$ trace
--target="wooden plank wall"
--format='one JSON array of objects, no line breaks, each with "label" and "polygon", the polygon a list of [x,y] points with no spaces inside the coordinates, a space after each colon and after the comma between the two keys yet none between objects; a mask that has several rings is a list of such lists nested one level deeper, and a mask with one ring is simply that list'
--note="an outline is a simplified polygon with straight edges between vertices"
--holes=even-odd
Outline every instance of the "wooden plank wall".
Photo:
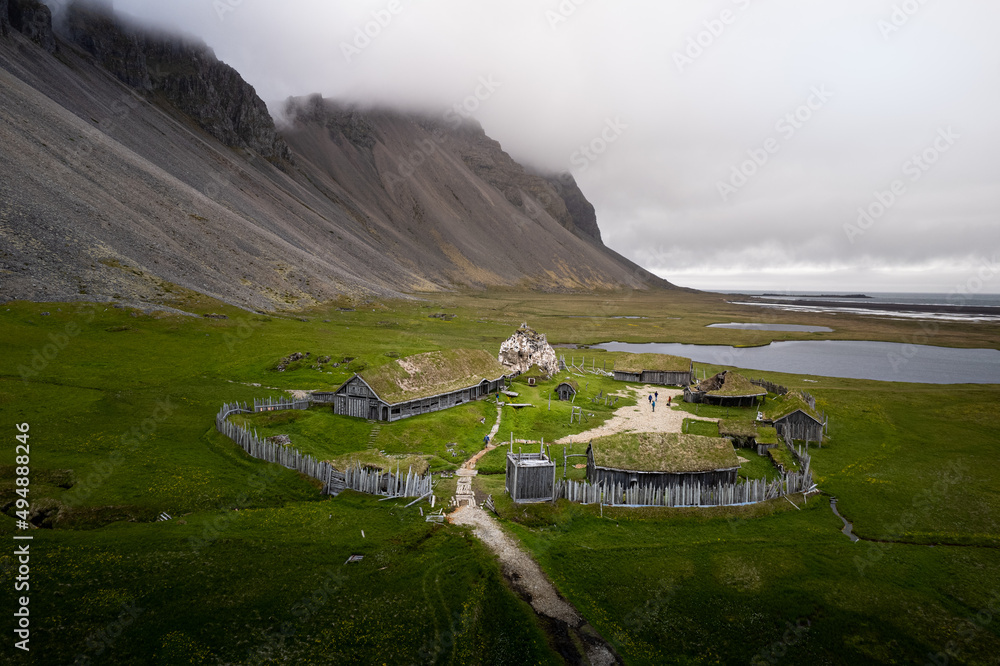
[{"label": "wooden plank wall", "polygon": [[586,504],[599,502],[610,505],[679,507],[686,506],[727,506],[751,504],[810,490],[813,486],[812,473],[805,471],[787,474],[783,478],[768,482],[762,479],[741,481],[737,483],[704,484],[693,478],[682,484],[666,488],[645,485],[593,484],[583,481],[559,481],[556,485],[556,497]]},{"label": "wooden plank wall", "polygon": [[[356,467],[340,472],[327,462],[317,460],[310,455],[303,454],[293,447],[279,445],[229,421],[228,417],[234,413],[252,413],[269,409],[256,409],[259,403],[263,405],[283,404],[280,400],[256,401],[253,409],[245,403],[224,404],[216,418],[216,429],[232,440],[251,456],[267,462],[277,463],[323,482],[323,493],[337,495],[344,487],[367,493],[390,496],[409,497],[419,497],[431,491],[432,475],[415,475],[411,468],[403,477],[400,470],[395,474]],[[298,405],[303,401],[287,400],[285,404]],[[287,409],[305,409],[300,406],[288,406]]]}]

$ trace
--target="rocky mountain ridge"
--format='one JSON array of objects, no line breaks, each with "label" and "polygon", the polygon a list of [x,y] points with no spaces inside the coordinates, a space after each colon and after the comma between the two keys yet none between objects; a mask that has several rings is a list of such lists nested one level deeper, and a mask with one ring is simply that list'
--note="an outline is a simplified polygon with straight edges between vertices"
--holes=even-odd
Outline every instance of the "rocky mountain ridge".
[{"label": "rocky mountain ridge", "polygon": [[253,309],[291,308],[346,295],[392,295],[469,288],[524,288],[548,290],[644,288],[670,286],[602,245],[593,210],[571,178],[534,174],[517,163],[477,125],[386,110],[352,108],[314,95],[289,101],[290,126],[278,130],[254,89],[203,45],[129,25],[97,8],[71,5],[54,33],[48,9],[33,0],[0,0],[5,36],[0,39],[0,219],[0,297],[35,300],[121,300],[161,302],[181,287]]}]

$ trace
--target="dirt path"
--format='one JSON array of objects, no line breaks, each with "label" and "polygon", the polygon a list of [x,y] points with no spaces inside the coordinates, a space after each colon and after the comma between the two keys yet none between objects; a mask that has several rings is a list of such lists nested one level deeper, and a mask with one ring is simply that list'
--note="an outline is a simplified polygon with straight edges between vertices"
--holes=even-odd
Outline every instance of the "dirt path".
[{"label": "dirt path", "polygon": [[531,605],[542,622],[542,627],[551,638],[555,647],[569,664],[590,664],[596,666],[608,666],[622,663],[614,651],[595,630],[585,621],[571,604],[562,598],[536,562],[519,545],[514,539],[504,533],[496,519],[477,505],[460,507],[449,516],[449,521],[454,524],[471,526],[475,535],[499,557],[502,573],[516,593]]},{"label": "dirt path", "polygon": [[458,482],[451,506],[457,507],[447,518],[453,524],[471,526],[476,537],[498,556],[503,574],[513,590],[532,606],[554,646],[569,664],[590,664],[594,666],[609,666],[621,663],[612,649],[589,624],[585,622],[573,606],[562,598],[534,560],[515,540],[503,532],[497,520],[477,505],[471,481],[479,472],[474,468],[483,455],[496,448],[494,440],[500,426],[503,407],[498,405],[496,422],[490,433],[490,444],[464,463],[456,472]]},{"label": "dirt path", "polygon": [[[682,432],[684,418],[711,421],[717,421],[717,419],[695,416],[678,408],[667,406],[667,396],[671,397],[675,404],[681,399],[684,391],[670,387],[644,385],[640,387],[629,386],[625,389],[637,393],[638,404],[634,406],[624,406],[615,411],[613,416],[600,426],[576,435],[570,435],[557,440],[554,444],[568,444],[574,442],[585,442],[595,438],[625,432]],[[646,396],[658,391],[660,396],[654,413]]]},{"label": "dirt path", "polygon": [[494,442],[495,436],[499,429],[502,415],[502,406],[498,404],[496,421],[489,434],[490,444],[477,453],[463,464],[456,472],[457,481],[456,492],[451,503],[453,507],[476,507],[475,493],[472,489],[472,478],[478,474],[474,467],[482,457],[497,446]]}]

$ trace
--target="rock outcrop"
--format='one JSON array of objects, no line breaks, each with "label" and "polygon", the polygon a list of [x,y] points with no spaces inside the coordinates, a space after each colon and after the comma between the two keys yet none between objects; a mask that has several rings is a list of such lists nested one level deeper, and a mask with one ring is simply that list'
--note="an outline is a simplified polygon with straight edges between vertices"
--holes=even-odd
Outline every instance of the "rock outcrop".
[{"label": "rock outcrop", "polygon": [[554,350],[548,343],[545,335],[538,333],[523,323],[521,327],[509,338],[502,343],[498,357],[499,362],[514,373],[526,373],[534,364],[549,376],[556,374],[559,369],[558,360]]},{"label": "rock outcrop", "polygon": [[192,118],[205,130],[227,146],[251,151],[267,159],[288,161],[291,157],[288,147],[280,137],[265,104],[250,85],[231,67],[219,61],[208,46],[198,40],[156,33],[124,24],[105,8],[75,2],[67,10],[65,25],[66,37],[89,53],[107,70],[124,83],[141,92],[162,94],[178,109]]},{"label": "rock outcrop", "polygon": [[36,0],[1,0],[0,5],[0,31],[4,36],[8,36],[8,26],[15,29],[50,53],[56,53],[57,45],[52,26],[52,17],[49,8]]},{"label": "rock outcrop", "polygon": [[[476,124],[446,115],[364,108],[311,96],[291,99],[280,133],[254,89],[203,45],[126,22],[95,3],[75,4],[55,15],[57,57],[46,52],[44,30],[36,35],[38,47],[23,37],[25,7],[37,10],[36,0],[0,0],[0,18],[7,15],[9,37],[0,39],[0,235],[0,290],[4,298],[45,301],[86,300],[176,306],[192,291],[258,311],[303,307],[343,297],[359,300],[462,289],[518,289],[553,292],[663,288],[672,286],[601,244],[592,209],[571,179],[534,174],[521,166]],[[47,12],[35,12],[46,28]]]}]

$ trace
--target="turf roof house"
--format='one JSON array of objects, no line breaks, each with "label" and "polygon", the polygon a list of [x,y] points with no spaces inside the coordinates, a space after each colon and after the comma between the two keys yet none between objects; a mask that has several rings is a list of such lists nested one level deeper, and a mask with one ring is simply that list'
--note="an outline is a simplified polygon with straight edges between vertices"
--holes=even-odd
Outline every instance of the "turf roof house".
[{"label": "turf roof house", "polygon": [[637,382],[660,385],[668,385],[685,386],[691,384],[693,373],[692,359],[669,355],[651,353],[647,354],[621,354],[615,362],[614,373],[614,379],[618,381]]},{"label": "turf roof house", "polygon": [[455,349],[429,352],[399,359],[379,367],[357,373],[333,393],[333,410],[336,414],[383,421],[394,421],[414,415],[438,411],[492,394],[504,388],[507,371],[493,356],[482,350]]},{"label": "turf roof house", "polygon": [[815,402],[798,391],[789,392],[770,401],[764,407],[765,422],[772,423],[779,436],[783,438],[787,437],[794,440],[800,440],[822,442],[825,425],[825,421],[820,416],[815,408]]},{"label": "turf roof house", "polygon": [[732,444],[728,439],[679,433],[623,433],[593,440],[587,448],[587,476],[592,484],[653,487],[659,489],[686,485],[697,481],[704,485],[731,484],[737,481],[739,462]]},{"label": "turf roof house", "polygon": [[744,376],[734,372],[724,371],[714,376],[707,378],[696,386],[685,390],[684,402],[704,403],[727,407],[746,407],[755,405],[758,399],[766,397],[766,390],[754,384]]},{"label": "turf roof house", "polygon": [[556,387],[555,391],[560,401],[571,401],[578,391],[578,384],[574,381],[564,381]]}]

